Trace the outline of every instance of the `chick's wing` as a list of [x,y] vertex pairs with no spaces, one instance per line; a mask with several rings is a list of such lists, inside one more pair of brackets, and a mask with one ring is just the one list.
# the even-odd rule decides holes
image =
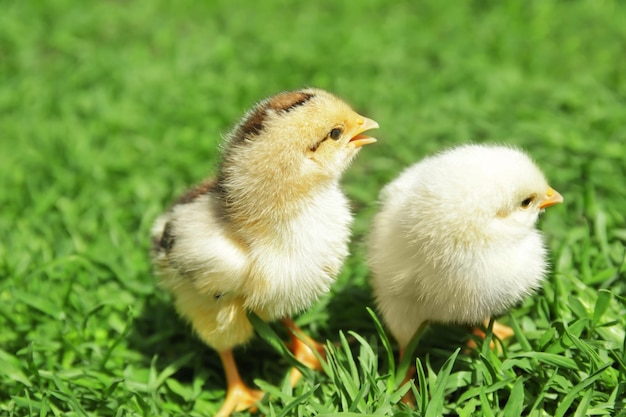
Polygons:
[[156,255],[156,263],[161,272],[163,284],[167,287],[176,287],[183,280],[192,282],[199,292],[217,296],[238,293],[249,269],[249,259],[246,246],[230,234],[225,222],[220,218],[219,211],[212,202],[208,194],[189,203],[176,205],[160,222],[162,231]]

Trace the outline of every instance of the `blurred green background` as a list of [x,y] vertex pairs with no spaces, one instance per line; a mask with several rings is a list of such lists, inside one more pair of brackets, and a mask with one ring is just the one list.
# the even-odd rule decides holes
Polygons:
[[[336,339],[338,330],[358,330],[376,342],[376,332],[364,306],[371,305],[362,247],[379,190],[403,168],[440,148],[468,142],[506,143],[525,148],[543,168],[552,186],[564,195],[565,204],[549,210],[540,223],[552,252],[553,271],[541,293],[510,314],[531,334],[529,348],[541,348],[540,336],[555,325],[582,321],[580,339],[602,342],[599,358],[612,358],[615,377],[601,386],[589,385],[589,407],[607,411],[625,391],[623,332],[625,323],[626,159],[626,4],[617,0],[395,1],[221,1],[109,0],[76,2],[68,0],[0,1],[0,21],[0,415],[210,415],[222,399],[223,379],[217,355],[197,341],[176,316],[166,295],[156,288],[148,256],[150,224],[182,190],[215,171],[221,137],[254,102],[277,92],[307,86],[322,87],[344,98],[360,113],[379,121],[378,143],[362,151],[342,180],[356,214],[352,254],[332,293],[298,321],[318,338]],[[251,349],[271,362],[242,358],[247,380],[259,378],[278,385],[287,365],[258,339]],[[562,398],[544,376],[524,395],[524,406],[542,415],[553,414]],[[593,372],[579,347],[569,345],[557,353],[580,361],[581,371],[567,370],[563,377],[575,384]],[[597,333],[592,320],[599,290],[608,290],[605,322],[613,335]],[[456,392],[445,410],[461,407]],[[588,395],[584,391],[570,403],[578,407]],[[320,393],[322,401],[342,402]],[[535,404],[541,392],[547,399]],[[563,397],[572,388],[562,386]]]

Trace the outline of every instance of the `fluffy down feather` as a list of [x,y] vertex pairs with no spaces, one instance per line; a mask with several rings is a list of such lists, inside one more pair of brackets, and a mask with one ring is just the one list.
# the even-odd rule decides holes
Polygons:
[[372,284],[378,307],[386,324],[401,347],[406,347],[412,336],[424,321],[431,321],[475,324],[504,311],[534,291],[540,284],[547,270],[546,251],[541,235],[535,226],[538,217],[545,207],[561,201],[560,195],[550,188],[543,174],[526,154],[516,149],[500,146],[466,145],[429,157],[410,167],[382,190],[380,209],[374,220],[369,240],[368,258],[372,273]]
[[[345,102],[322,90],[304,89],[279,94],[262,101],[249,111],[226,138],[217,175],[189,191],[156,221],[152,229],[153,257],[163,287],[172,292],[177,311],[188,321],[205,343],[219,351],[226,373],[228,388],[226,401],[217,415],[221,417],[253,405],[262,394],[245,386],[238,374],[231,349],[248,341],[254,334],[247,317],[249,310],[268,320],[286,318],[307,308],[330,289],[347,255],[352,217],[347,199],[340,190],[339,179],[361,147],[376,140],[361,133],[379,126],[374,121],[358,115]],[[289,323],[290,330],[297,329],[293,323]]]

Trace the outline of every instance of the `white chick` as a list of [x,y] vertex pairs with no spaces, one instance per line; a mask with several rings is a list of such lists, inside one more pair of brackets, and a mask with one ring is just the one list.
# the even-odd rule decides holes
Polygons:
[[382,190],[380,210],[375,217],[369,239],[368,256],[372,274],[372,284],[378,308],[387,327],[400,346],[401,355],[414,334],[424,322],[431,321],[447,323],[476,324],[505,311],[537,288],[547,271],[546,250],[540,233],[535,227],[539,214],[546,208],[563,201],[561,195],[549,186],[543,174],[526,154],[513,148],[501,146],[465,145],[431,156],[408,168]]
[[[242,382],[232,355],[232,348],[250,341],[254,331],[246,315],[250,310],[266,320],[283,319],[292,332],[298,330],[288,317],[305,309],[329,291],[347,255],[352,217],[347,199],[339,188],[339,178],[362,146],[376,141],[363,133],[378,127],[377,123],[356,113],[344,102],[327,92],[317,89],[304,89],[278,94],[259,103],[249,111],[226,138],[221,163],[216,176],[188,192],[155,222],[152,231],[154,259],[163,286],[173,294],[177,311],[186,319],[204,342],[218,351],[224,365],[228,387],[225,401],[217,416],[228,416],[233,411],[252,407],[262,394],[249,388]],[[307,348],[296,344],[296,357],[305,357]]]

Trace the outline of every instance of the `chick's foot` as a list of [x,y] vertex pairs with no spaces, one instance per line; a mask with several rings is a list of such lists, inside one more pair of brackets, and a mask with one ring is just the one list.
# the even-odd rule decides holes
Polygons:
[[[502,324],[495,320],[493,324],[492,331],[493,335],[500,341],[507,339],[513,336],[514,332],[512,328],[508,326]],[[473,334],[483,339],[487,336],[486,335],[483,330],[478,327],[474,327],[472,330]],[[467,343],[467,347],[470,349],[476,349],[477,346],[474,340],[470,339]],[[490,348],[493,349],[496,347],[494,341],[491,341]],[[489,327],[489,319],[484,322],[485,327]]]
[[237,411],[249,410],[255,412],[257,409],[256,403],[262,399],[265,394],[261,391],[252,389],[243,384],[237,384],[239,385],[229,386],[228,389],[226,399],[222,406],[216,415],[216,417],[226,417],[230,416],[232,412]]
[[233,411],[242,411],[248,409],[253,412],[257,410],[256,403],[263,398],[264,392],[252,389],[243,382],[240,376],[233,358],[232,351],[229,350],[219,353],[225,370],[227,382],[227,389],[226,398],[222,406],[214,417],[229,417]]

